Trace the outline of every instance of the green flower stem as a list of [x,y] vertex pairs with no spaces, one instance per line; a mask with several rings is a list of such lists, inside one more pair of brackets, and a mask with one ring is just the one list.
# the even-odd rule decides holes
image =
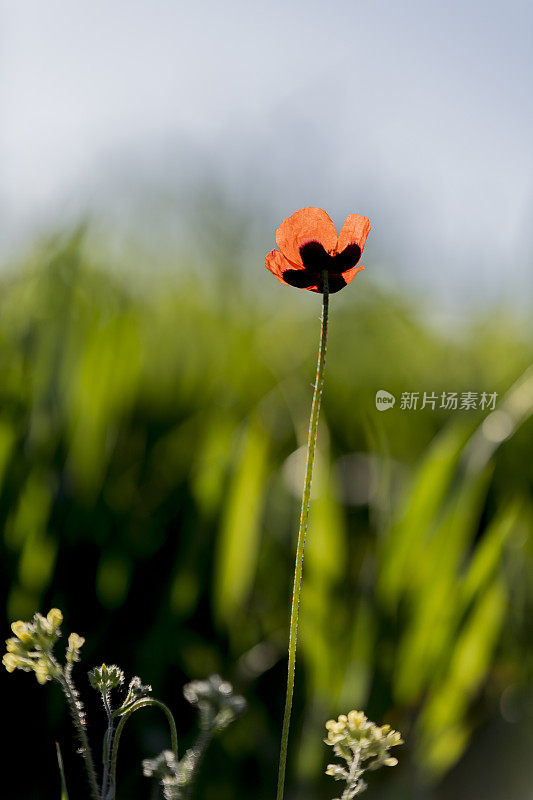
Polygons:
[[55,660],[56,659],[50,659],[57,669],[56,678],[65,694],[73,722],[76,729],[81,746],[81,753],[84,759],[87,774],[89,782],[90,790],[92,800],[100,800],[100,794],[96,772],[82,714],[81,713],[82,708],[81,703],[78,699],[78,695],[71,678],[70,673],[63,672]]
[[328,325],[329,297],[328,272],[323,271],[323,296],[321,329],[316,376],[310,419],[308,437],[306,470],[301,509],[294,578],[290,623],[288,670],[286,697],[281,741],[277,793],[277,800],[283,800],[290,724],[294,689],[297,636],[304,552],[309,513],[311,485],[317,436],[320,405],[323,387]]
[[111,756],[113,742],[114,728],[114,720],[112,716],[112,710],[110,704],[109,692],[103,692],[102,698],[108,721],[108,727],[104,736],[103,757],[103,764],[102,793],[101,791],[102,800],[106,800],[108,790]]
[[116,773],[118,749],[120,739],[125,723],[134,712],[144,707],[156,707],[162,710],[166,716],[168,721],[171,735],[171,748],[177,760],[178,758],[178,742],[177,731],[175,721],[171,711],[165,704],[153,698],[147,697],[137,701],[120,717],[120,721],[117,725],[112,748],[110,775],[110,785],[112,788],[112,798],[115,800],[116,786]]

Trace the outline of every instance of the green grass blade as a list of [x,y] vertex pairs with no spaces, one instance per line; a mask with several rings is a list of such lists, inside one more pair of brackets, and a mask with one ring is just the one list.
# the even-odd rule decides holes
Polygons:
[[243,436],[235,472],[228,491],[228,496],[222,516],[220,537],[217,550],[215,569],[215,612],[218,619],[226,624],[234,620],[235,614],[245,601],[253,584],[259,553],[261,530],[260,522],[265,495],[265,486],[268,473],[268,436],[259,424],[252,421]]
[[61,793],[60,800],[69,800],[69,797],[67,788],[63,762],[60,748],[59,743],[56,742],[56,747],[57,757],[60,775],[61,781]]

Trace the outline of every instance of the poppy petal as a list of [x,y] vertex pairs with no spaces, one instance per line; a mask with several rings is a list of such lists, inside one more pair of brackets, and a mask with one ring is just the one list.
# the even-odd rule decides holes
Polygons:
[[[320,280],[320,274],[306,270],[296,269],[288,269],[283,274],[283,278],[284,282],[297,288],[302,288],[309,289],[317,286]],[[315,287],[313,291],[319,291]]]
[[[337,292],[346,286],[346,283],[341,275],[330,275],[328,283],[328,294],[332,294]],[[318,293],[323,293],[323,282],[321,276],[316,285],[305,287],[309,290]]]
[[351,243],[341,252],[337,253],[333,258],[335,273],[342,273],[354,267],[359,261],[361,257],[361,248],[355,243]]
[[356,214],[352,214],[347,217],[339,233],[337,247],[337,252],[340,256],[349,246],[357,245],[362,253],[371,227],[368,218]]
[[326,252],[334,252],[337,245],[337,234],[333,222],[324,210],[314,207],[308,207],[295,212],[281,223],[276,232],[276,242],[283,255],[292,262],[298,268],[304,268],[300,250],[302,246],[311,242],[318,242]]
[[346,285],[350,283],[358,272],[363,270],[366,268],[363,266],[356,266],[342,273],[342,277],[344,280]]
[[[351,270],[349,270],[342,274],[330,273],[328,277],[328,294],[332,294],[336,293],[346,286],[352,280],[356,273],[365,267],[356,267]],[[322,275],[315,275],[313,285],[308,285],[300,287],[318,293],[323,293],[324,289]],[[290,285],[298,285],[296,282]]]
[[274,249],[265,256],[265,266],[279,281],[287,285],[287,283],[283,277],[283,272],[290,270],[294,270],[295,266],[282,255],[279,250]]
[[[346,286],[353,278],[356,273],[365,267],[356,267],[341,274],[331,273],[328,276],[328,294],[332,294],[336,293]],[[323,293],[324,287],[322,276],[320,274],[315,284],[316,285],[305,287],[314,292]]]

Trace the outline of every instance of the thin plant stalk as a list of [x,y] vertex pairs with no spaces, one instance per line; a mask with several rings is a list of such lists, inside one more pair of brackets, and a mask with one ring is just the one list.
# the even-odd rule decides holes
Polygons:
[[100,800],[100,793],[97,776],[87,735],[85,728],[85,723],[81,711],[81,703],[69,673],[65,673],[61,671],[55,659],[51,658],[51,662],[55,665],[58,670],[58,675],[56,679],[59,683],[66,697],[73,722],[77,732],[81,747],[80,750],[84,760],[89,783],[91,796],[92,800]]
[[357,777],[356,778],[359,768],[361,750],[359,749],[354,753],[347,780],[347,785],[342,795],[341,800],[349,800],[353,795],[354,788],[360,784]]
[[56,742],[56,749],[58,765],[60,774],[61,788],[61,796],[60,800],[69,800],[63,761],[59,743]]
[[290,724],[294,690],[296,655],[299,613],[304,553],[309,513],[311,487],[318,427],[319,413],[323,386],[328,326],[329,297],[328,272],[323,271],[323,298],[321,324],[321,331],[318,354],[316,377],[309,425],[306,468],[300,516],[290,620],[288,671],[286,695],[281,742],[277,792],[277,800],[283,800]]
[[207,729],[201,731],[199,736],[193,748],[195,756],[194,765],[189,778],[189,785],[184,788],[184,796],[185,800],[189,800],[192,795],[192,793],[199,769],[201,763],[212,738],[213,732],[212,730]]
[[104,737],[103,758],[103,764],[104,768],[102,782],[102,800],[106,800],[108,792],[108,786],[111,761],[111,756],[114,732],[114,721],[110,704],[109,692],[102,693],[102,698],[108,721],[108,727]]
[[112,798],[115,799],[116,789],[116,774],[118,750],[121,735],[126,722],[134,712],[144,707],[152,707],[159,708],[165,715],[169,725],[171,737],[171,748],[177,760],[178,758],[178,742],[177,731],[175,721],[171,711],[165,704],[153,698],[146,697],[135,701],[127,711],[121,716],[116,728],[111,752],[110,775],[109,781],[112,788]]

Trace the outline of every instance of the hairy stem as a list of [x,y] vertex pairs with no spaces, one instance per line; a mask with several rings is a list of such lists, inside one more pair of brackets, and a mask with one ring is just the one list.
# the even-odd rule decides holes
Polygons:
[[109,692],[103,692],[102,698],[108,721],[108,726],[104,737],[103,756],[102,796],[102,800],[106,800],[108,792],[109,777],[111,761],[111,754],[113,742],[114,726],[114,720],[112,716],[112,710],[110,704]]
[[171,736],[171,748],[177,760],[178,758],[178,742],[177,731],[175,721],[171,711],[165,704],[153,698],[147,697],[135,702],[121,717],[117,725],[111,753],[110,782],[112,789],[112,798],[115,800],[116,788],[116,773],[118,748],[122,732],[126,722],[132,714],[140,708],[152,706],[161,709],[166,716],[169,725]]
[[214,732],[210,729],[201,730],[193,749],[195,757],[194,765],[189,778],[189,782],[184,791],[184,796],[185,800],[189,800],[192,795],[195,781],[197,777],[200,765],[211,740]]
[[325,270],[323,274],[323,297],[321,327],[316,376],[310,419],[308,436],[306,469],[300,516],[291,610],[287,686],[281,742],[277,792],[277,800],[283,800],[290,724],[294,689],[296,654],[299,611],[303,566],[304,552],[309,512],[311,487],[321,398],[324,380],[324,371],[327,341],[329,298],[328,274]]
[[350,800],[350,798],[354,796],[354,791],[359,782],[356,776],[359,768],[360,754],[360,748],[354,753],[347,780],[347,785],[342,795],[341,800]]
[[65,695],[81,747],[80,750],[84,759],[90,790],[92,800],[100,800],[100,794],[96,772],[90,747],[86,731],[82,704],[79,700],[77,691],[74,686],[70,672],[67,673],[61,670],[54,658],[54,662],[59,671],[56,679],[59,683]]

